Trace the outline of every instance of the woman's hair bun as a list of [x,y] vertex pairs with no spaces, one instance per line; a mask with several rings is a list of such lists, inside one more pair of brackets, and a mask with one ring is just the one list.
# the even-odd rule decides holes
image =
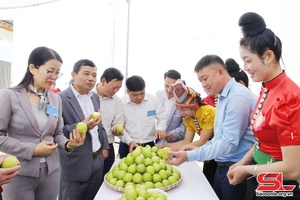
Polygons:
[[263,32],[266,28],[266,24],[264,20],[261,16],[256,13],[252,12],[247,12],[240,17],[238,24],[241,28],[243,36],[246,37],[253,36]]
[[233,59],[232,58],[228,58],[225,62],[225,66],[228,72],[230,73],[235,72],[240,70],[239,64]]

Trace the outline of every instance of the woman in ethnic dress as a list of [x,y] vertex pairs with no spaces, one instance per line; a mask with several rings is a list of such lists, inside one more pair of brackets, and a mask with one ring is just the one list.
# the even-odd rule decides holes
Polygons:
[[[256,191],[258,184],[256,175],[263,179],[260,173],[273,173],[279,177],[283,174],[283,185],[295,186],[292,194],[294,199],[300,199],[299,185],[296,180],[300,180],[300,101],[300,88],[288,77],[286,73],[281,67],[280,62],[282,51],[282,45],[281,41],[271,30],[267,28],[264,20],[260,15],[250,12],[240,16],[239,23],[244,37],[240,41],[240,55],[244,63],[244,70],[249,73],[254,82],[262,82],[262,89],[253,114],[250,120],[253,132],[256,137],[256,144],[249,151],[242,160],[230,167],[227,175],[230,183],[234,185],[248,177],[248,185],[246,199],[286,199],[286,197],[275,197],[271,195],[260,197],[260,190]],[[277,190],[272,192],[283,192]]]

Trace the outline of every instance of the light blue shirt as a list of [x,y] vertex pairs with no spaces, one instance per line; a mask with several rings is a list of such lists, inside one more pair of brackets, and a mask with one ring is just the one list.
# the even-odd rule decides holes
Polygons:
[[242,158],[253,145],[255,140],[254,136],[251,130],[250,121],[250,117],[253,111],[255,104],[255,99],[249,89],[237,82],[232,78],[226,85],[219,96],[216,111],[216,118],[214,124],[214,137],[203,146],[187,152],[188,157],[188,161],[192,161],[196,160],[201,161],[214,159],[218,162],[236,162],[242,159]]

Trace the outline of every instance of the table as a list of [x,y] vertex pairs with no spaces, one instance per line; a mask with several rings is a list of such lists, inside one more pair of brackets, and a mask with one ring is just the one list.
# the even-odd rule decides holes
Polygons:
[[[167,191],[168,196],[170,200],[193,200],[197,199],[214,200],[218,200],[218,198],[207,180],[197,162],[196,160],[191,162],[186,162],[177,167],[176,167],[181,173],[183,178],[181,183],[177,187]],[[123,194],[108,187],[104,181],[96,196],[94,200],[116,200]],[[119,162],[119,160],[116,160],[115,163]]]

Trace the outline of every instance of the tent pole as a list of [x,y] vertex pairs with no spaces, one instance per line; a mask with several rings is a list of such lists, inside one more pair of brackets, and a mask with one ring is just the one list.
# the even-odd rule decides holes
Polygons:
[[[130,22],[129,24],[130,20],[130,0],[127,0],[128,8],[127,26],[127,40],[126,55],[126,62],[125,77],[125,81],[127,80],[128,76],[128,61],[129,55],[128,57],[129,53],[129,26]],[[124,93],[126,94],[126,86],[125,89]]]

